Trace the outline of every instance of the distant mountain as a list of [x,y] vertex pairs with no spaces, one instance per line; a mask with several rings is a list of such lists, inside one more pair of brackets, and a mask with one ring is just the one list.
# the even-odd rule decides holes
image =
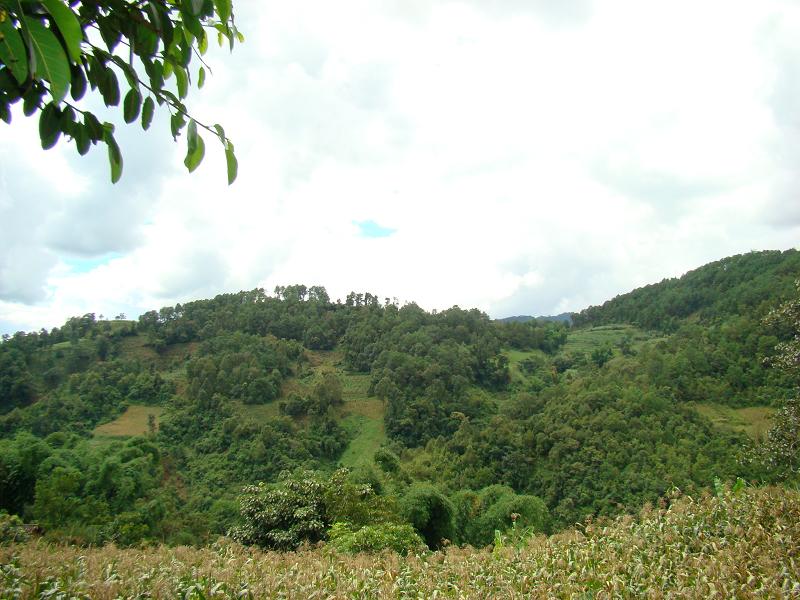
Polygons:
[[523,323],[535,320],[542,322],[562,322],[570,324],[572,323],[573,315],[575,313],[565,312],[557,315],[547,316],[538,316],[522,315],[506,317],[507,318],[496,319],[496,321],[503,323],[508,323],[519,322]]

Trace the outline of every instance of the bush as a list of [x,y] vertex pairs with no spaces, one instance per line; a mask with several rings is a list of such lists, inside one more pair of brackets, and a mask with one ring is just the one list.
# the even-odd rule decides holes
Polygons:
[[348,523],[336,522],[329,531],[329,546],[340,552],[351,553],[365,552],[370,553],[391,550],[403,556],[408,554],[421,552],[425,547],[425,543],[411,525],[403,524],[385,523],[365,526],[355,530]]
[[453,522],[454,508],[451,502],[435,487],[425,483],[413,483],[401,502],[403,517],[412,524],[424,539],[426,544],[432,549],[438,548],[445,543],[444,540],[452,540],[455,532]]
[[18,516],[5,513],[0,513],[0,545],[11,543],[24,542],[29,539],[29,535],[22,521]]
[[231,537],[241,543],[279,550],[291,550],[306,542],[312,544],[326,539],[329,527],[335,522],[348,522],[360,526],[389,520],[396,510],[386,498],[377,496],[369,485],[350,481],[348,469],[340,469],[327,476],[315,471],[300,471],[292,475],[287,474],[282,481],[273,485],[261,484],[245,487],[240,499],[242,525],[231,530]]

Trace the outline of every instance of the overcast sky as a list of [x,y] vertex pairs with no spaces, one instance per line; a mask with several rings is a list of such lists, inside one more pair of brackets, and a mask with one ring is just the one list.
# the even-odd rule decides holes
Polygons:
[[147,310],[225,292],[298,283],[325,286],[334,299],[355,290],[417,303],[426,308],[477,307],[496,317],[577,310],[728,255],[763,249],[786,249],[800,244],[800,3],[774,0],[745,1],[539,0],[276,2],[233,0],[239,26],[248,39],[233,52],[209,52],[213,76],[187,102],[200,121],[223,123],[240,160],[239,181],[227,187],[222,149],[207,134],[205,163],[191,176],[183,167],[184,144],[174,144],[163,117],[147,132],[124,124],[117,128],[126,166],[121,183],[110,185],[104,147],[81,159],[69,142],[42,152],[35,122],[16,110],[12,127],[0,123],[0,329],[2,333],[61,325],[67,317],[88,313],[135,316]]

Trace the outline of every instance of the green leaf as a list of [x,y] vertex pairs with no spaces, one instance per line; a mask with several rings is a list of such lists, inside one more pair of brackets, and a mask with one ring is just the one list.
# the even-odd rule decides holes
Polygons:
[[10,69],[0,69],[0,97],[2,97],[3,101],[12,104],[19,100],[22,96],[22,90],[17,82],[10,72]]
[[161,73],[162,79],[162,88],[163,86],[163,81],[170,78],[174,71],[173,63],[169,60],[164,60],[162,69]]
[[173,114],[170,120],[171,131],[174,139],[176,140],[181,130],[186,124],[185,120],[182,114],[178,113]]
[[203,6],[203,0],[189,0],[184,2],[184,6],[190,10],[192,14],[196,16],[201,14]]
[[121,39],[122,34],[120,30],[119,20],[115,13],[113,12],[106,17],[101,17],[96,20],[101,36],[106,44],[109,52],[113,53],[116,46],[117,46]]
[[198,40],[202,38],[204,31],[201,23],[198,17],[189,9],[181,9],[181,14],[183,21],[184,29]]
[[68,61],[60,43],[54,34],[37,20],[25,15],[24,20],[29,40],[35,59],[35,67],[34,72],[37,78],[47,80],[50,84],[50,91],[53,98],[56,102],[60,102],[65,98],[71,77]]
[[214,0],[214,5],[220,21],[226,22],[230,19],[231,13],[231,0]]
[[61,120],[61,112],[55,102],[50,102],[41,110],[39,121],[39,132],[42,148],[46,150],[52,148],[56,143],[61,133],[60,118]]
[[191,154],[196,150],[197,140],[199,137],[197,130],[197,124],[195,120],[191,119],[188,126],[187,131],[187,154]]
[[193,118],[189,123],[187,134],[187,154],[184,163],[190,173],[196,169],[202,161],[204,156],[205,148],[203,139],[197,132],[197,125]]
[[97,142],[103,138],[105,131],[97,118],[90,112],[84,112],[84,124],[88,135],[93,142]]
[[142,109],[142,128],[145,130],[149,129],[154,115],[155,104],[152,98],[148,96],[145,100]]
[[10,70],[14,77],[20,85],[24,84],[28,75],[28,59],[25,50],[25,45],[18,31],[12,23],[10,18],[7,16],[0,23],[0,59]]
[[93,55],[85,59],[86,67],[86,73],[88,82],[92,90],[97,89],[105,78],[105,66],[97,56]]
[[139,88],[139,84],[138,77],[133,67],[118,56],[113,56],[112,59],[115,64],[121,69],[128,83],[129,87],[137,89]]
[[73,99],[76,101],[80,100],[85,94],[87,86],[87,81],[81,65],[76,65],[71,68],[71,78],[70,93]]
[[113,69],[107,66],[106,66],[104,75],[100,83],[100,90],[106,106],[118,106],[120,99],[120,92],[118,80]]
[[83,156],[89,151],[91,144],[91,139],[89,135],[88,128],[84,125],[79,124],[81,123],[76,123],[73,131],[73,135],[78,153]]
[[185,70],[181,67],[175,67],[174,71],[176,78],[176,84],[179,98],[184,99],[188,94],[188,78]]
[[135,34],[132,40],[133,48],[135,53],[140,56],[154,56],[158,48],[159,40],[159,36],[149,26],[140,25],[135,28]]
[[150,62],[144,62],[146,71],[149,77],[151,86],[152,89],[157,92],[163,87],[164,79],[163,64],[157,60]]
[[197,84],[199,89],[200,89],[204,86],[206,74],[205,69],[202,67],[199,68],[198,76],[198,80]]
[[225,152],[227,168],[228,184],[231,185],[236,180],[238,172],[238,162],[235,155],[233,144],[229,142],[226,146]]
[[32,86],[25,93],[23,97],[23,113],[27,116],[32,116],[39,108],[45,91],[44,86],[40,85]]
[[142,97],[140,93],[137,89],[130,89],[126,95],[123,104],[123,115],[126,123],[131,123],[137,119],[140,112],[142,101]]
[[12,119],[9,104],[2,102],[0,102],[0,119],[10,125]]
[[111,172],[111,179],[112,183],[118,182],[121,177],[123,166],[123,159],[119,148],[113,136],[113,131],[106,127],[103,140],[106,142],[108,149],[108,155]]
[[220,141],[223,145],[227,144],[227,141],[225,133],[223,127],[219,124],[214,124],[213,127],[216,131],[220,140]]
[[41,0],[42,3],[53,18],[57,27],[63,38],[65,43],[68,55],[75,63],[79,62],[81,55],[81,44],[83,37],[83,33],[79,22],[74,12],[65,4],[60,0]]
[[162,31],[163,23],[159,9],[155,3],[151,0],[145,8],[149,17],[149,20],[154,29],[160,34]]
[[201,56],[205,55],[207,51],[208,47],[208,36],[205,30],[203,30],[203,36],[199,39],[198,44],[198,50]]

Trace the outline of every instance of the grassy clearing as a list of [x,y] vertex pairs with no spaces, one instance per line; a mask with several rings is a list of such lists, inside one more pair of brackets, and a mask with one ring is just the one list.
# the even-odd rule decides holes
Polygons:
[[384,424],[384,406],[381,400],[367,395],[370,381],[369,375],[353,374],[339,375],[342,381],[344,405],[342,409],[343,413],[347,415],[343,421],[343,425],[351,431],[352,439],[339,461],[345,466],[352,467],[371,460],[374,454],[387,440]]
[[776,411],[774,408],[762,406],[739,408],[734,408],[710,402],[706,403],[695,403],[695,407],[698,412],[709,419],[717,427],[743,432],[755,440],[763,438],[772,425],[772,418]]
[[129,330],[131,326],[136,324],[138,321],[130,320],[115,319],[111,320],[97,321],[101,329],[105,328],[107,326],[112,333],[122,330]]
[[536,357],[544,357],[545,353],[539,350],[524,351],[513,349],[508,349],[503,351],[503,354],[509,359],[509,371],[512,385],[516,383],[523,384],[527,381],[527,377],[518,364],[527,358]]
[[136,335],[122,338],[119,343],[120,355],[127,359],[138,360],[145,362],[158,362],[160,358],[157,352],[147,345],[147,341],[145,337],[141,335]]
[[371,461],[375,453],[387,440],[382,416],[377,418],[355,413],[343,419],[341,424],[355,435],[340,459],[341,465],[352,468]]
[[97,436],[124,437],[148,434],[149,428],[149,415],[153,415],[156,419],[156,428],[158,425],[158,420],[164,411],[164,407],[156,406],[132,405],[119,417],[114,421],[96,427],[93,433]]
[[748,489],[739,492],[723,491],[717,496],[672,498],[667,508],[646,508],[637,516],[625,516],[613,521],[595,523],[551,537],[539,536],[514,544],[509,541],[493,550],[450,548],[445,551],[402,557],[392,554],[341,556],[324,548],[290,553],[263,552],[222,539],[211,548],[161,547],[138,549],[63,547],[37,541],[0,547],[0,597],[25,599],[47,597],[110,599],[121,598],[331,598],[636,598],[791,598],[800,594],[800,492],[776,488]]
[[251,419],[257,423],[263,423],[280,415],[278,400],[265,404],[245,404],[240,401],[232,401],[231,405],[236,412],[246,418]]
[[200,346],[199,342],[176,343],[166,346],[162,353],[158,353],[149,345],[146,337],[142,335],[135,335],[122,338],[119,343],[120,356],[130,360],[138,360],[145,363],[152,364],[160,371],[166,371],[174,369],[185,362],[187,358],[194,354]]
[[344,466],[353,467],[370,460],[374,454],[387,440],[383,421],[384,413],[383,403],[376,398],[367,396],[371,377],[367,374],[347,372],[341,365],[341,354],[336,351],[307,351],[308,367],[302,370],[298,376],[287,379],[284,383],[280,399],[264,405],[246,405],[239,402],[233,403],[238,413],[259,423],[280,415],[279,404],[293,394],[308,396],[312,393],[315,385],[326,371],[333,371],[338,376],[342,386],[343,406],[337,410],[342,417],[341,424],[351,434],[351,441],[340,460]]

